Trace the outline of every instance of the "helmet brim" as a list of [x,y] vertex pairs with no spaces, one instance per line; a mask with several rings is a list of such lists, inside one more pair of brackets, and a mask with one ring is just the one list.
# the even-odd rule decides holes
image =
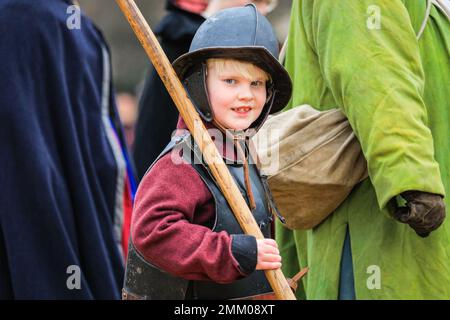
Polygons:
[[253,47],[211,47],[190,52],[183,55],[178,58],[173,62],[173,66],[180,79],[184,79],[185,74],[190,68],[211,58],[215,58],[234,59],[252,63],[260,68],[270,74],[274,86],[274,90],[276,94],[276,98],[269,113],[272,114],[282,110],[288,103],[291,97],[292,91],[292,85],[290,77],[286,70],[272,54],[264,47],[251,46]]

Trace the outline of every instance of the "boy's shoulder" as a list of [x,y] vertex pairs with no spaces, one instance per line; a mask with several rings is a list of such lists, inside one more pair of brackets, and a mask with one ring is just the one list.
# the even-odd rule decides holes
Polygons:
[[211,197],[211,193],[194,167],[183,159],[174,149],[172,151],[165,154],[155,162],[143,178],[139,185],[138,190],[137,198],[150,196],[159,198],[162,193],[166,198],[171,196],[184,201],[188,198],[197,203],[206,203]]
[[180,154],[179,150],[175,149],[171,149],[163,155],[160,156],[152,165],[148,170],[147,174],[155,174],[163,172],[168,172],[174,174],[185,173],[183,172],[194,170],[191,165],[187,162],[183,158]]
[[152,165],[144,176],[142,183],[146,180],[153,184],[158,183],[175,183],[179,185],[187,185],[198,182],[202,182],[202,181],[196,170],[183,156],[184,149],[177,146],[175,146],[159,157]]

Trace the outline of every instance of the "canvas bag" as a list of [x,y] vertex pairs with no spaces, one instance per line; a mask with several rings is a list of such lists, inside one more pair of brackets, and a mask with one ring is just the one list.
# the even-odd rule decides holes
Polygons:
[[287,227],[291,229],[311,229],[318,225],[332,213],[346,198],[354,186],[368,177],[366,161],[362,153],[360,145],[345,115],[337,109],[320,112],[308,105],[301,105],[273,116],[268,119],[253,139],[259,156],[261,173],[268,176],[268,183],[272,192],[274,200],[281,214],[285,218]]

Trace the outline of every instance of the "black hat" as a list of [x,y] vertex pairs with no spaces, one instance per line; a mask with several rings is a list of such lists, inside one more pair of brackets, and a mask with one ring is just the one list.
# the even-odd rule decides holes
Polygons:
[[278,112],[289,102],[292,91],[292,85],[291,80],[287,72],[277,59],[279,52],[279,45],[274,31],[269,21],[259,13],[253,3],[242,7],[225,9],[208,18],[197,31],[192,41],[189,52],[181,56],[173,62],[173,67],[184,84],[190,97],[201,116],[207,121],[211,121],[213,116],[207,95],[205,80],[206,75],[205,68],[206,59],[217,58],[234,59],[252,63],[268,73],[272,79],[268,86],[268,99],[260,117],[252,124],[251,128],[259,128],[269,114]]

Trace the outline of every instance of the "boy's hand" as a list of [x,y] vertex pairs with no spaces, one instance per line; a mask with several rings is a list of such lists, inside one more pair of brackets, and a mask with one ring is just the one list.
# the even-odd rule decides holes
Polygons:
[[257,239],[257,261],[256,270],[264,270],[277,269],[281,267],[281,256],[280,256],[277,244],[274,239]]

